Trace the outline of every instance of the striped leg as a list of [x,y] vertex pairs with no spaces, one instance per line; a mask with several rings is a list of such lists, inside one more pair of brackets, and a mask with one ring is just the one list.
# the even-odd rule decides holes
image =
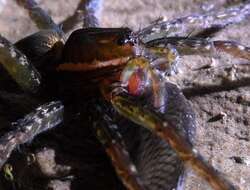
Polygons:
[[44,10],[39,7],[37,3],[33,0],[16,0],[16,3],[28,11],[30,17],[40,30],[45,29],[49,29],[54,30],[62,37],[64,36],[64,32],[62,30],[53,20]]
[[170,45],[174,46],[180,55],[188,55],[192,54],[203,55],[209,56],[216,52],[223,52],[232,55],[233,57],[247,59],[245,60],[250,60],[250,47],[245,46],[236,42],[230,41],[220,41],[218,40],[214,41],[202,38],[184,37],[165,37],[167,38],[162,38],[153,40],[146,43],[146,47],[150,49],[158,49],[162,51],[167,51],[164,49],[168,49],[169,45]]
[[194,36],[202,30],[205,30],[211,28],[219,28],[217,29],[223,28],[231,24],[239,23],[249,18],[250,14],[250,3],[242,4],[237,6],[223,10],[218,12],[214,11],[204,14],[195,14],[179,18],[169,21],[164,20],[160,20],[137,32],[137,34],[142,41],[147,42],[154,39],[169,36],[167,37],[180,36],[190,36],[188,35]]
[[33,92],[37,91],[38,88],[40,84],[40,75],[38,72],[32,65],[24,54],[20,51],[10,42],[6,39],[0,35],[0,62],[10,75],[23,90]]
[[95,123],[94,128],[97,137],[104,147],[108,156],[109,156],[115,169],[117,174],[120,178],[123,183],[127,188],[129,190],[146,190],[146,188],[142,182],[141,178],[140,178],[136,167],[132,161],[121,136],[117,129],[117,125],[113,123],[112,124],[112,120],[108,115],[101,113],[102,117],[100,120]]
[[96,27],[99,25],[98,20],[99,15],[98,15],[102,5],[102,0],[80,0],[77,7],[75,11],[71,16],[67,18],[59,24],[62,26],[62,30],[66,33],[67,33],[74,29],[74,27],[78,25],[79,23],[83,28],[92,27]]
[[250,60],[250,47],[245,46],[236,42],[231,41],[215,40],[215,41],[207,39],[202,38],[186,37],[164,37],[166,38],[161,38],[150,41],[146,43],[146,47],[149,48],[155,48],[159,47],[164,48],[168,48],[169,44],[174,46],[181,55],[199,54],[200,55],[208,55],[212,53],[216,50],[218,51],[222,51],[236,57],[245,59]]
[[13,130],[5,134],[4,136],[0,137],[0,170],[4,164],[8,159],[13,150],[19,145],[31,141],[35,136],[56,126],[62,122],[63,118],[63,107],[61,103],[59,102],[50,102],[39,107],[33,112],[27,115],[22,119],[18,120],[16,123],[16,128]]
[[208,164],[191,144],[185,140],[182,135],[180,135],[175,125],[170,122],[153,110],[149,110],[140,105],[136,104],[136,101],[131,101],[125,96],[117,96],[112,99],[112,102],[117,111],[125,117],[144,127],[148,129],[154,133],[165,141],[171,145],[171,146],[177,153],[181,159],[185,164],[190,166],[204,179],[216,190],[235,190],[238,189],[229,182],[220,175],[213,167]]
[[[201,176],[216,190],[234,190],[238,189],[220,175],[213,167],[209,165],[191,144],[193,140],[195,124],[193,124],[195,119],[193,115],[193,112],[185,98],[177,87],[169,84],[163,80],[156,80],[158,75],[151,74],[150,77],[151,83],[147,82],[148,86],[144,86],[143,94],[140,94],[140,98],[129,89],[130,82],[128,79],[126,90],[120,90],[120,94],[116,93],[112,98],[111,101],[116,110],[123,116],[141,126],[146,128],[169,144],[176,152],[180,158],[185,164],[190,166]],[[143,59],[139,58],[134,60],[134,65],[147,65]],[[147,102],[143,102],[139,100],[145,95],[147,98]],[[134,67],[136,69],[129,71],[138,74],[138,69]],[[149,68],[144,66],[139,68],[146,70]],[[162,88],[155,88],[156,83]],[[133,78],[133,73],[128,76]],[[127,67],[132,67],[129,63]],[[141,77],[139,78],[143,80],[145,78]],[[161,103],[156,105],[155,102]],[[127,91],[129,94],[123,93]],[[126,68],[124,72],[127,72]],[[160,102],[159,99],[163,99]],[[165,91],[165,93],[161,92]]]

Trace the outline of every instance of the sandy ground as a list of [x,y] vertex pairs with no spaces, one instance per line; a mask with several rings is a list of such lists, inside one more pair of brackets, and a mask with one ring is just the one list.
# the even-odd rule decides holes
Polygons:
[[[220,90],[197,91],[197,93],[189,93],[188,97],[192,103],[197,117],[197,128],[196,147],[207,160],[211,164],[225,175],[230,180],[237,185],[243,190],[250,190],[250,86],[244,83],[238,83],[237,81],[244,81],[248,80],[249,85],[250,71],[250,66],[224,67],[218,67],[199,72],[185,69],[179,77],[170,79],[176,81],[185,92],[185,88],[184,84],[202,85],[219,84],[225,78],[232,82],[231,88],[219,88]],[[218,1],[214,0],[207,1],[197,0],[177,0],[173,1],[159,0],[105,0],[101,13],[101,26],[110,27],[128,26],[134,29],[142,28],[162,15],[170,19],[196,12],[203,12],[202,7],[214,4],[214,9],[219,9],[225,7],[229,1],[223,0]],[[0,0],[0,33],[13,42],[36,31],[37,30],[23,10],[19,9],[16,5],[13,0],[6,1]],[[77,4],[77,0],[62,0],[58,1],[38,0],[39,4],[48,11],[57,22],[61,21],[72,13]],[[216,37],[217,39],[234,40],[238,41],[246,45],[250,46],[250,22],[246,21],[236,26],[231,26],[219,33]],[[229,59],[221,59],[221,57],[215,59],[199,57],[184,56],[182,59],[184,65],[189,68],[195,68],[201,65],[214,61],[223,65],[228,65]],[[202,180],[190,171],[186,181],[186,190],[200,190],[209,188]],[[223,117],[213,122],[208,121],[219,115]]]

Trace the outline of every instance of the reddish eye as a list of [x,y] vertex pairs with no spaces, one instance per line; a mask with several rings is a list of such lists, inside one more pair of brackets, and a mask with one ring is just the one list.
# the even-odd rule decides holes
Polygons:
[[134,72],[130,77],[128,81],[128,91],[131,95],[135,95],[136,96],[140,95],[144,92],[146,85],[146,80],[144,74],[142,70],[137,70],[139,71]]

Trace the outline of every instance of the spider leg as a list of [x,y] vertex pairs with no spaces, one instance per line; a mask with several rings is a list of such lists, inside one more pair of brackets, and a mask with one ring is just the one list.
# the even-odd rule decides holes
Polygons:
[[219,50],[227,53],[235,57],[241,58],[245,59],[250,60],[250,47],[245,46],[236,42],[230,41],[215,41],[213,42],[212,42],[216,50]]
[[214,168],[207,163],[192,145],[188,142],[186,142],[176,129],[174,125],[161,117],[158,113],[153,110],[146,109],[141,106],[136,104],[136,101],[131,101],[125,96],[120,95],[112,98],[112,103],[117,111],[125,117],[146,128],[150,130],[171,145],[172,148],[176,151],[179,156],[184,162],[185,164],[190,166],[211,185],[214,189],[219,190],[232,190],[237,189],[220,175]]
[[[57,61],[56,60],[60,59],[62,49],[64,44],[64,40],[62,38],[55,30],[49,29],[47,30],[42,30],[38,32],[24,38],[20,40],[14,44],[19,50],[27,56],[29,60],[33,63],[36,68],[41,64],[43,65],[47,63],[49,65],[53,65],[50,63],[54,63]],[[40,71],[43,68],[39,68]]]
[[13,130],[1,137],[0,138],[0,170],[2,167],[9,157],[11,153],[18,145],[23,144],[32,140],[35,136],[56,126],[62,122],[63,118],[63,105],[59,102],[50,102],[39,107],[33,112],[27,115],[22,119],[21,119],[14,123],[17,127]]
[[129,154],[126,149],[124,142],[123,142],[121,134],[118,132],[117,127],[113,122],[112,124],[112,119],[107,115],[105,113],[104,117],[102,112],[102,118],[94,124],[94,129],[97,137],[100,142],[101,142],[105,149],[112,162],[117,174],[120,178],[124,185],[130,190],[144,190],[146,189],[139,175],[136,167],[131,160]]
[[[190,125],[187,121],[190,114],[190,118],[194,118],[190,109],[190,105],[186,102],[185,98],[180,91],[174,93],[175,95],[175,99],[169,100],[170,94],[177,87],[173,86],[171,89],[167,89],[168,83],[160,79],[160,76],[154,75],[156,76],[150,75],[152,82],[149,86],[151,87],[151,90],[146,87],[144,91],[149,91],[153,94],[147,95],[147,99],[149,99],[152,104],[146,103],[147,105],[142,104],[138,103],[138,97],[134,96],[135,95],[131,96],[131,92],[128,90],[129,95],[123,92],[127,91],[120,91],[120,94],[116,94],[112,96],[111,101],[116,110],[122,115],[128,119],[148,129],[154,133],[162,139],[167,143],[174,149],[181,159],[185,164],[190,166],[211,185],[214,189],[219,190],[232,190],[237,188],[235,187],[221,176],[214,168],[207,163],[192,145],[192,141],[194,130],[194,124]],[[178,106],[183,108],[183,110],[179,110],[186,116],[175,116],[175,120],[170,119],[171,117],[167,115],[168,109],[171,109],[166,105],[170,103],[168,101],[178,102]],[[178,119],[184,119],[183,123],[185,125],[181,127],[186,128],[188,136],[180,130],[180,125],[178,128]],[[154,103],[154,99],[158,99],[160,95],[163,96],[160,106]],[[142,62],[145,61],[140,58],[135,58],[134,63],[138,65],[138,61],[143,63],[142,65],[150,65]],[[165,89],[158,89],[154,87],[154,81],[163,84],[159,86]],[[166,90],[164,94],[160,92]],[[150,92],[144,92],[144,94],[148,94]],[[158,76],[159,80],[155,80]],[[158,92],[158,96],[154,95]],[[148,67],[144,66],[145,70]],[[134,69],[135,73],[138,71]]]
[[[136,180],[139,183],[143,182],[144,188],[151,189],[171,189],[176,187],[179,178],[182,174],[183,168],[181,161],[168,144],[147,131],[141,129],[137,138],[140,139],[140,145],[135,157],[132,158],[133,162],[128,163],[125,158],[120,158],[115,155],[116,161],[117,163],[124,164],[129,169],[133,168],[134,172],[138,170],[140,178],[137,177],[137,172],[132,175],[128,175],[132,178],[132,182]],[[111,89],[107,81],[101,85],[103,96],[109,101],[120,94],[128,92],[137,96],[144,94],[144,90],[140,91],[135,89],[136,87],[141,88],[139,83],[141,82],[139,78],[147,80],[140,71],[141,69],[145,70],[145,77],[150,75],[151,81],[146,81],[152,84],[152,104],[161,112],[165,112],[165,106],[163,97],[170,96],[165,94],[162,86],[157,84],[162,84],[154,74],[151,69],[145,58],[141,57],[139,58],[133,59],[127,63],[126,67],[123,71],[121,78],[122,83],[117,83],[115,85],[111,81]],[[106,131],[111,131],[113,141],[110,141],[112,146],[118,144],[122,148],[118,149],[126,156],[125,148],[118,133],[113,132],[117,129],[113,127],[107,130],[104,123],[109,127],[114,125],[110,124],[111,118],[110,120],[104,119],[105,120],[95,122],[98,124],[103,124],[98,130],[104,130],[104,132],[98,132],[102,135]],[[117,172],[122,180],[123,180],[125,185],[130,186],[131,182],[127,178],[120,174],[122,172]],[[171,97],[176,97],[175,90],[171,89],[174,93]],[[123,140],[127,143],[126,138],[123,133]],[[135,75],[131,74],[132,70],[136,70]],[[127,84],[130,88],[126,89],[123,86]],[[102,142],[105,138],[101,137],[98,138]],[[109,156],[113,159],[114,156],[109,152]],[[190,140],[193,133],[190,129]],[[116,124],[120,128],[125,126],[119,126],[120,122]],[[125,174],[129,172],[123,169]],[[185,123],[190,123],[186,121],[182,121]],[[127,121],[128,124],[132,122]],[[188,126],[192,125],[191,122]],[[128,79],[132,77],[132,80]],[[135,162],[135,168],[133,165]],[[139,77],[138,80],[135,78]],[[129,83],[135,83],[133,84],[128,84]],[[122,170],[118,168],[117,170]],[[117,79],[114,80],[117,82]]]
[[39,7],[37,3],[33,0],[16,0],[16,3],[23,8],[28,11],[30,17],[40,30],[41,29],[50,29],[54,30],[62,37],[64,37],[64,33],[62,30],[53,20],[44,10]]
[[91,27],[95,27],[99,25],[98,20],[98,13],[101,7],[102,1],[103,0],[80,0],[77,7],[75,11],[72,15],[61,22],[60,25],[62,26],[62,30],[66,33],[67,33],[72,30],[73,30],[76,25],[81,24],[83,28]]
[[215,27],[216,28],[223,28],[231,24],[236,24],[241,22],[249,17],[250,13],[250,3],[241,4],[241,5],[226,9],[222,11],[217,12],[213,11],[209,13],[205,14],[195,14],[179,18],[169,21],[164,20],[159,20],[145,28],[137,32],[137,34],[142,41],[145,42],[149,41],[153,39],[160,38],[166,36],[170,37],[171,36],[190,36],[194,36],[198,33],[199,35],[200,31],[197,29],[207,29]]
[[[44,12],[41,8],[39,8],[35,1],[31,0],[18,0],[17,3],[22,6],[29,11],[30,16],[36,23],[40,29],[45,29],[38,32],[19,41],[15,45],[11,44],[8,40],[1,36],[0,37],[0,61],[4,67],[12,77],[19,85],[23,89],[28,91],[35,92],[40,84],[40,74],[36,70],[36,68],[32,66],[30,62],[35,63],[39,61],[41,63],[52,62],[51,56],[56,59],[60,57],[61,49],[64,39],[63,40],[64,34],[60,28],[55,24],[48,14]],[[54,52],[49,55],[43,56],[52,50]],[[32,49],[29,47],[33,47]]]
[[[120,123],[118,118],[116,125],[113,120],[106,117],[104,119],[95,123],[101,125],[99,130],[103,130],[109,132],[108,136],[110,136],[114,144],[110,143],[113,146],[120,143],[120,151],[125,156],[127,155],[126,151],[129,146],[129,150],[130,156],[129,160],[131,159],[130,164],[125,160],[127,159],[115,157],[117,163],[124,164],[128,169],[132,169],[134,175],[128,175],[132,178],[132,182],[136,180],[139,185],[142,181],[142,189],[172,189],[177,187],[178,180],[183,173],[183,165],[177,154],[173,151],[169,145],[162,140],[158,138],[153,134],[148,131],[137,126],[129,121],[123,122]],[[127,94],[127,90],[121,86],[115,85],[114,89],[109,97],[115,97],[120,95],[118,94]],[[132,183],[121,173],[117,172],[119,177],[124,181],[124,184],[129,183],[128,185]],[[139,146],[137,142],[135,146],[131,146],[131,136],[132,134],[136,136],[135,139],[139,140]],[[122,138],[127,146],[122,142],[121,137],[116,131],[125,128],[126,132],[122,132]],[[175,90],[172,89],[170,90],[175,93],[170,97],[176,97]],[[103,128],[106,124],[109,130]],[[102,136],[98,138],[101,142],[103,138]],[[192,137],[192,132],[190,132],[190,140]],[[124,174],[129,173],[125,170]],[[154,94],[153,97],[158,96]],[[109,154],[112,159],[113,156]],[[133,130],[132,132],[127,129]],[[173,104],[172,100],[170,104]],[[184,123],[188,123],[186,120]],[[162,111],[161,107],[159,110]],[[141,102],[142,100],[138,100]],[[103,115],[103,111],[101,114]],[[133,139],[132,142],[133,145]]]
[[149,48],[151,48],[160,47],[164,49],[164,46],[166,49],[169,44],[170,44],[174,46],[180,54],[185,55],[194,54],[205,55],[209,55],[213,53],[215,51],[221,51],[229,54],[235,57],[250,60],[250,47],[245,46],[233,41],[221,41],[217,40],[215,41],[211,41],[207,39],[202,38],[182,37],[167,37],[165,38],[157,39],[150,41],[145,45]]
[[0,34],[0,62],[10,75],[19,85],[23,90],[34,92],[37,90],[40,84],[40,75],[37,71],[32,65],[24,54],[20,51],[10,42],[2,36]]

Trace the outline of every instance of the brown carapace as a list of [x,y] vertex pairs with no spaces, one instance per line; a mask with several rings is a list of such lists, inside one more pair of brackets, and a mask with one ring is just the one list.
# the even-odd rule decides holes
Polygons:
[[85,29],[80,29],[73,32],[67,41],[64,47],[62,54],[62,61],[63,63],[58,66],[58,70],[67,71],[89,71],[101,69],[114,67],[122,65],[127,62],[128,58],[134,56],[133,42],[130,40],[131,30],[127,28],[89,28]]

